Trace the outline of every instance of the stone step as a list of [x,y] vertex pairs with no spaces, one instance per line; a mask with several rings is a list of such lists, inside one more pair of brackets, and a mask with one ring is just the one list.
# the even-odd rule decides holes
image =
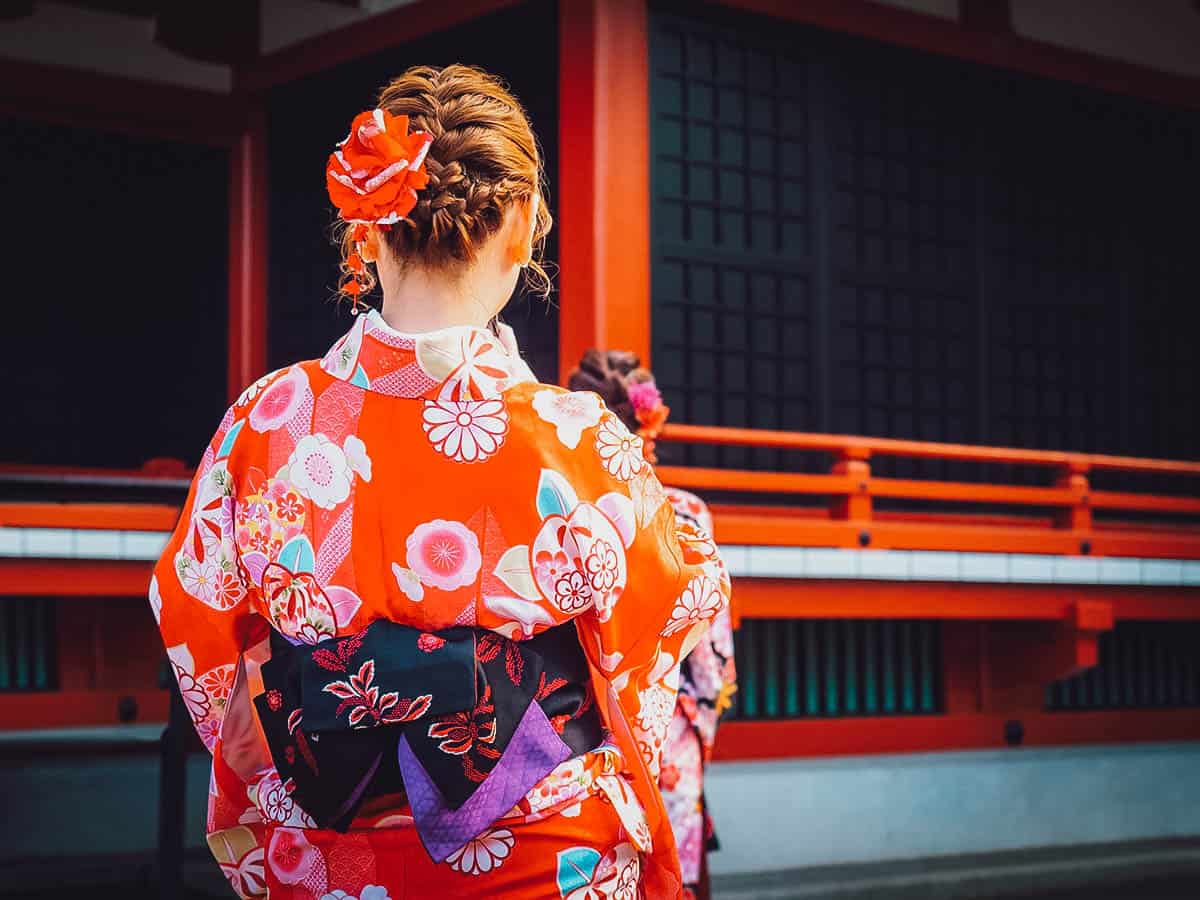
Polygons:
[[1200,838],[1032,849],[974,855],[839,866],[804,868],[784,871],[718,876],[713,879],[713,900],[964,900],[970,898],[1060,897],[1060,892],[1083,891],[1079,900],[1103,900],[1108,897],[1135,900],[1193,900],[1200,897]]

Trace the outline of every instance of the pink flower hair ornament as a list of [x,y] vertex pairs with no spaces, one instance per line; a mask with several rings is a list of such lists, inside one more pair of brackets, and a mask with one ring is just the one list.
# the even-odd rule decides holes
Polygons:
[[670,412],[670,408],[665,403],[653,377],[649,377],[642,380],[630,380],[625,388],[639,424],[638,434],[643,440],[643,455],[649,463],[656,464],[658,460],[655,452],[656,440]]

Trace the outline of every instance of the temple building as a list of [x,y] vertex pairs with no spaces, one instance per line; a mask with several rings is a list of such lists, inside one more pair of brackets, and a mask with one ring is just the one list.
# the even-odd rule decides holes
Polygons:
[[713,0],[262,0],[192,4],[150,0],[36,0],[0,11],[0,165],[7,174],[6,412],[0,446],[0,797],[0,895],[129,876],[193,879],[204,851],[205,753],[173,716],[146,586],[203,448],[232,398],[267,371],[321,354],[351,320],[334,300],[338,265],[322,171],[332,143],[386,81],[412,64],[473,63],[502,75],[526,106],[546,158],[557,283],[550,302],[518,296],[505,313],[540,380],[560,383],[588,347],[632,349],[653,369],[672,414],[658,446],[662,480],[705,497],[733,577],[739,694],[719,734],[707,790],[722,848],[709,861],[721,893],[773,873],[867,871],[934,858],[1006,859],[1010,851],[1084,854],[1072,877],[1083,883],[1152,859],[1200,867],[1200,852],[1170,842],[1200,835],[1200,284],[1195,221],[1200,199],[1200,8],[1190,0]]

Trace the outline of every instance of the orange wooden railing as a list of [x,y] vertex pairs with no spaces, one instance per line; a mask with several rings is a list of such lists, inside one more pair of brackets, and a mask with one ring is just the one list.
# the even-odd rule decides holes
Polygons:
[[[172,529],[179,514],[179,507],[193,474],[180,460],[155,459],[136,469],[108,469],[64,466],[0,464],[0,487],[18,487],[27,499],[0,501],[0,526],[42,528],[109,529],[137,531],[167,531]],[[75,494],[98,491],[111,498],[101,502],[83,500]],[[148,498],[135,501],[127,499],[129,491],[136,491]],[[9,562],[7,575],[12,579],[16,564]],[[39,487],[45,487],[49,496],[39,496]],[[54,495],[61,495],[63,500],[50,499]]]
[[[773,472],[663,465],[657,470],[665,484],[696,490],[711,501],[721,544],[848,547],[1200,558],[1200,498],[1188,494],[1200,472],[1200,463],[828,435],[668,425],[660,441],[825,452],[832,458],[825,473]],[[944,621],[944,645],[962,650],[964,635],[975,635],[977,651],[946,655],[947,723],[960,722],[962,735],[903,733],[892,745],[879,737],[901,733],[870,721],[835,725],[822,745],[814,723],[734,723],[726,727],[722,756],[759,756],[765,728],[772,736],[773,755],[991,746],[1003,740],[997,722],[1038,707],[1045,682],[1095,661],[1097,636],[1119,619],[1184,620],[1200,617],[1193,589],[1093,585],[1065,591],[1055,584],[976,584],[806,580],[801,592],[789,578],[739,578],[734,601],[735,618],[936,618]],[[91,598],[60,619],[60,660],[70,661],[61,675],[63,695],[88,697],[69,714],[61,704],[32,704],[23,696],[0,701],[0,728],[109,722],[116,695],[142,689],[147,715],[157,714],[149,672],[109,674],[102,662],[121,644],[156,647],[152,624],[142,604],[150,563],[136,561],[0,559],[0,594]],[[189,472],[180,465],[156,464],[146,469],[123,471],[0,466],[0,485],[21,484],[21,502],[0,502],[0,526],[119,529],[165,531],[173,527]],[[1048,483],[1044,486],[891,478],[872,473],[872,462],[881,457],[1038,467]],[[1152,726],[1113,731],[1130,716],[1112,713],[1097,718],[1096,733],[1131,739],[1200,737],[1194,715],[1159,713]],[[1154,493],[1095,490],[1090,477],[1097,472],[1149,475],[1171,490]],[[1040,714],[1037,740],[1075,742],[1095,739],[1091,732],[1066,734],[1052,715]],[[69,500],[76,485],[111,502],[45,502],[37,491],[38,482]],[[934,506],[924,512],[883,508],[899,499]],[[133,624],[106,627],[124,611],[144,633],[131,640]],[[758,495],[756,503],[721,501],[728,493]],[[146,502],[125,502],[125,486],[135,487]],[[87,629],[78,626],[85,611],[94,617]],[[971,510],[966,504],[985,504],[990,511]],[[1121,522],[1095,513],[1125,515]],[[1008,659],[1020,672],[1002,669]],[[1102,611],[1098,625],[1087,616]]]
[[[658,472],[664,483],[705,493],[728,492],[811,497],[814,505],[714,504],[722,542],[831,546],[865,546],[890,548],[1200,558],[1200,497],[1182,493],[1200,477],[1200,462],[1180,461],[821,434],[667,424],[659,441],[830,453],[833,461],[827,473],[797,473],[662,465]],[[886,457],[1038,467],[1052,471],[1051,484],[1035,486],[878,477],[872,473],[872,459]],[[1180,493],[1167,494],[1093,489],[1090,476],[1097,472],[1151,475],[1180,484]],[[923,501],[941,509],[921,513],[879,510],[876,499]],[[962,503],[1014,509],[1010,515],[964,513]],[[1137,515],[1137,519],[1095,519],[1096,510]]]
[[[799,473],[663,465],[658,470],[663,482],[712,497],[719,539],[725,543],[1069,554],[1083,555],[1200,558],[1200,497],[1194,493],[1200,462],[911,441],[855,436],[667,424],[659,441],[830,453],[832,461],[827,473]],[[170,505],[116,502],[104,504],[21,502],[0,504],[0,525],[92,528],[167,529],[178,512]],[[0,465],[0,482],[47,483],[119,489],[126,487],[185,488],[189,472],[179,461],[156,460],[137,470],[124,471],[35,466]],[[1035,467],[1052,473],[1045,486],[880,477],[872,472],[872,461],[882,457]],[[1149,493],[1094,489],[1090,475],[1099,472],[1155,477],[1180,486],[1176,493]],[[932,508],[919,512],[880,508],[879,499],[917,501]],[[720,502],[721,492],[766,495],[761,503]],[[1009,510],[1005,513],[970,511],[968,503]]]
[[[1200,463],[844,436],[668,424],[659,441],[829,453],[827,472],[799,473],[663,465],[657,471],[665,484],[696,490],[710,501],[720,544],[775,545],[1153,557],[1200,559],[1200,499],[1195,493]],[[739,578],[733,595],[734,622],[742,618],[930,618],[942,620],[945,715],[892,719],[736,721],[723,726],[716,757],[726,759],[1003,747],[1007,722],[1019,718],[1031,744],[1200,739],[1200,720],[1193,709],[1051,714],[1041,710],[1046,683],[1097,663],[1099,636],[1118,620],[1192,620],[1200,618],[1195,589],[1097,585],[939,583],[805,579]],[[880,477],[872,472],[872,462],[881,457],[1036,467],[1048,483],[1038,486]],[[1166,493],[1096,490],[1091,477],[1097,472],[1152,476],[1172,489]],[[721,502],[729,493],[758,495],[755,502]],[[894,508],[897,501],[921,501],[922,512]]]

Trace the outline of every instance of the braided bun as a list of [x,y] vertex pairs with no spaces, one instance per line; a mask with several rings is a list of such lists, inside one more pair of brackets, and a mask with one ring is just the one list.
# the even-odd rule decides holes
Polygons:
[[[519,102],[497,78],[475,67],[453,65],[442,68],[423,66],[411,68],[382,89],[377,106],[395,115],[409,115],[412,129],[426,132],[434,137],[424,162],[429,182],[418,194],[417,204],[407,216],[387,230],[387,244],[400,260],[436,269],[472,262],[481,246],[501,227],[508,206],[543,195],[545,179],[538,147],[526,114]],[[544,202],[538,204],[534,235],[535,254],[525,273],[532,289],[548,294],[551,282],[538,259],[552,222]],[[348,233],[342,239],[344,267],[347,272],[353,248]]]

